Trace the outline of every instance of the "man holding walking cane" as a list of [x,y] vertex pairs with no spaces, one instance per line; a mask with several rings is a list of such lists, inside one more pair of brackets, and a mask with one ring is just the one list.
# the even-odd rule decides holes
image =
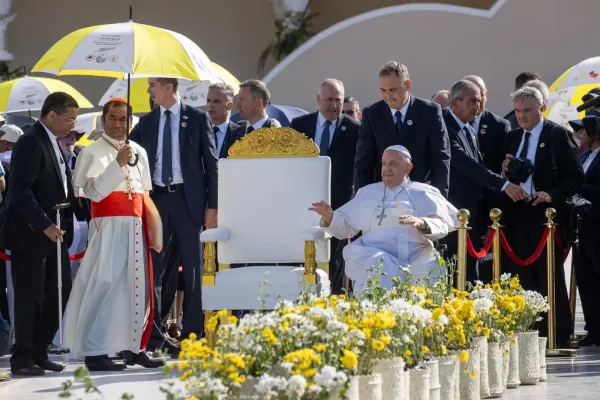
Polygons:
[[[13,375],[28,376],[44,375],[45,370],[59,372],[65,369],[63,365],[50,361],[46,349],[53,339],[59,326],[59,287],[62,287],[62,308],[66,305],[71,289],[71,275],[68,250],[72,238],[73,224],[73,207],[62,208],[56,211],[57,205],[67,203],[74,205],[75,201],[70,172],[66,165],[66,160],[59,147],[57,139],[68,134],[74,127],[79,107],[75,99],[65,93],[57,92],[49,95],[44,101],[40,118],[18,141],[13,151],[11,161],[11,189],[6,200],[6,208],[0,223],[0,247],[11,251],[13,284],[15,295],[15,335],[16,347],[10,361]],[[62,265],[60,277],[56,269]],[[57,243],[61,243],[59,255]],[[55,221],[58,213],[60,220]]]

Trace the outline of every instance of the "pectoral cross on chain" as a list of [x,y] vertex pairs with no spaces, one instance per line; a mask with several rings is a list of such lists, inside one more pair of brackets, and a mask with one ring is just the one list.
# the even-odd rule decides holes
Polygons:
[[378,220],[378,225],[381,226],[382,222],[385,217],[387,217],[387,214],[384,214],[385,209],[382,209],[381,213],[377,216]]

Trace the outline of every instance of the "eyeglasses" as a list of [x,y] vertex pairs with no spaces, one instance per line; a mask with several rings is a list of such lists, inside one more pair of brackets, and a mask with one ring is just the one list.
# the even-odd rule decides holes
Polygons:
[[76,122],[76,118],[71,118],[62,113],[53,110],[57,115],[62,117],[67,120],[70,124],[75,124]]
[[356,114],[356,111],[354,110],[343,110],[342,113],[346,115],[352,116]]

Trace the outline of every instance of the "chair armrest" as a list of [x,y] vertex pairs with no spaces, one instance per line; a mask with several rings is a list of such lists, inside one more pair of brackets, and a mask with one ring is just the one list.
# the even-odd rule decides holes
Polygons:
[[200,234],[200,238],[201,242],[210,242],[225,241],[230,238],[230,232],[228,228],[222,227],[218,227],[216,228],[208,229],[204,231]]
[[315,226],[310,228],[306,231],[301,234],[301,239],[304,241],[315,241],[319,240],[330,239],[331,235],[325,231],[322,227]]

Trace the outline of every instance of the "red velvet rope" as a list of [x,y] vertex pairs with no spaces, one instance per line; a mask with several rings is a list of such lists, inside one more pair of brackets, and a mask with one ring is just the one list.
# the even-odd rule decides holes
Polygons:
[[[74,261],[82,259],[85,254],[86,250],[85,248],[82,252],[76,254],[70,255],[69,256],[69,260]],[[0,260],[9,261],[11,261],[11,257],[3,252],[1,250],[0,253]]]
[[501,244],[511,260],[516,264],[520,266],[527,266],[531,264],[538,259],[545,247],[547,239],[550,233],[550,228],[546,227],[543,234],[541,239],[534,253],[528,258],[524,260],[520,259],[513,251],[507,241],[503,232],[501,230]]
[[467,249],[470,255],[474,258],[481,258],[485,256],[489,251],[492,245],[496,230],[494,229],[489,229],[487,237],[485,243],[480,251],[476,251],[472,243],[469,235],[467,233]]
[[555,231],[554,238],[557,246],[559,250],[561,250],[563,254],[563,262],[566,261],[566,260],[568,256],[568,251],[564,246],[558,233],[558,231]]

